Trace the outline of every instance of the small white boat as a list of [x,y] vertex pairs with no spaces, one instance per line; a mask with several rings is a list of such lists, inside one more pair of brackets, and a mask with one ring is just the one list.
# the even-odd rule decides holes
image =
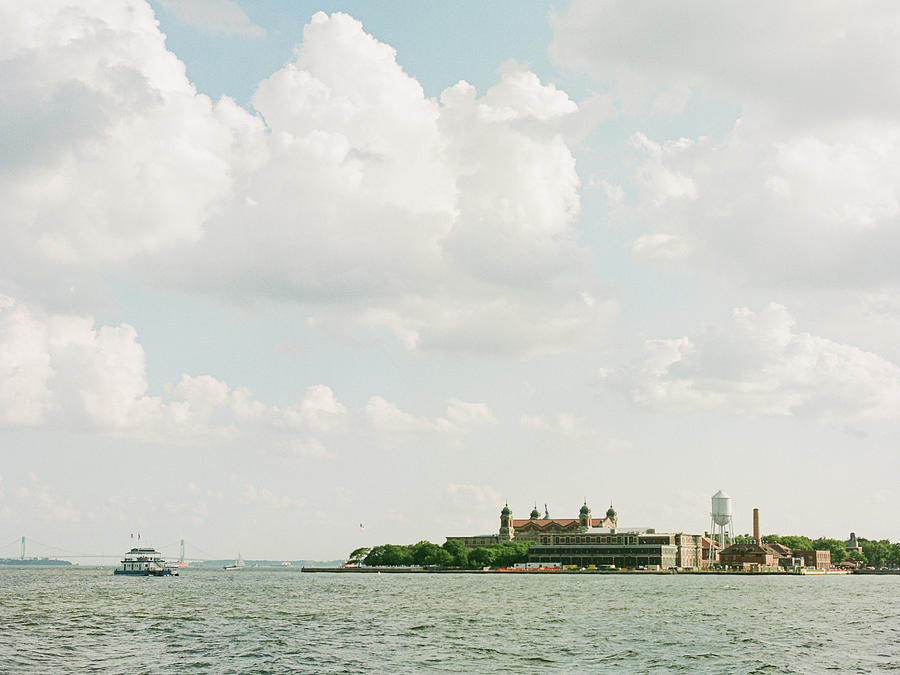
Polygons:
[[234,564],[224,566],[223,569],[228,570],[235,570],[244,568],[245,564],[239,552],[237,559],[236,559]]

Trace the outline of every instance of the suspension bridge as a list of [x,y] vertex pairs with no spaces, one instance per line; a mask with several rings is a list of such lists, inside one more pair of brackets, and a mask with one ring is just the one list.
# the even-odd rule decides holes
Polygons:
[[[29,537],[22,536],[0,546],[0,560],[8,561],[61,560],[75,561],[84,559],[105,560],[120,560],[125,549],[115,553],[95,553],[72,550],[39,541]],[[172,551],[178,551],[177,561],[186,563],[216,560],[231,560],[233,556],[218,555],[210,553],[183,539],[180,539],[160,547],[156,547],[167,559],[175,560],[176,556],[172,555]],[[140,540],[131,538],[129,546],[140,546]]]

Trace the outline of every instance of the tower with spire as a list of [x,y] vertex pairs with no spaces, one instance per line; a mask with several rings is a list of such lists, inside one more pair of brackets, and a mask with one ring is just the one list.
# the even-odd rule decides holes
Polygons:
[[606,527],[617,528],[617,513],[613,507],[612,501],[609,508],[606,513]]
[[583,504],[579,512],[579,523],[581,527],[586,529],[591,527],[591,512],[590,507],[586,504],[586,497]]
[[501,511],[500,519],[499,540],[501,541],[509,541],[513,539],[514,535],[514,530],[512,512],[507,502]]

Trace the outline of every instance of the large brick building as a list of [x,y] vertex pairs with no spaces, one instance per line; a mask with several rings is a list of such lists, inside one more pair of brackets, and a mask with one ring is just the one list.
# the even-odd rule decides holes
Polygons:
[[589,507],[585,501],[576,518],[550,518],[546,508],[543,518],[535,506],[528,519],[515,519],[507,503],[501,511],[499,533],[495,535],[459,536],[447,538],[462,541],[471,548],[499,543],[505,541],[530,541],[529,562],[544,563],[559,563],[563,565],[628,567],[697,568],[704,566],[704,536],[680,533],[658,533],[648,528],[618,528],[618,515],[611,505],[603,518],[593,518]]
[[590,509],[585,502],[576,518],[550,518],[546,505],[543,518],[535,505],[528,519],[514,519],[511,510],[507,503],[501,511],[499,533],[468,536],[451,536],[446,539],[462,541],[469,548],[492,545],[505,541],[537,542],[557,536],[575,535],[592,528],[600,527],[615,528],[617,524],[617,515],[612,506],[607,510],[605,518],[592,518]]

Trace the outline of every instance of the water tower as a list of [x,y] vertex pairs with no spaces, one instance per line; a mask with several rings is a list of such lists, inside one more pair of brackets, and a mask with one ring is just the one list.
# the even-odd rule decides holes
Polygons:
[[[725,549],[726,540],[733,540],[733,528],[732,505],[731,497],[727,495],[724,491],[720,490],[712,498],[711,523],[711,531],[713,538],[718,537],[720,551]],[[714,547],[710,544],[709,555],[709,563],[711,566],[714,562]]]

